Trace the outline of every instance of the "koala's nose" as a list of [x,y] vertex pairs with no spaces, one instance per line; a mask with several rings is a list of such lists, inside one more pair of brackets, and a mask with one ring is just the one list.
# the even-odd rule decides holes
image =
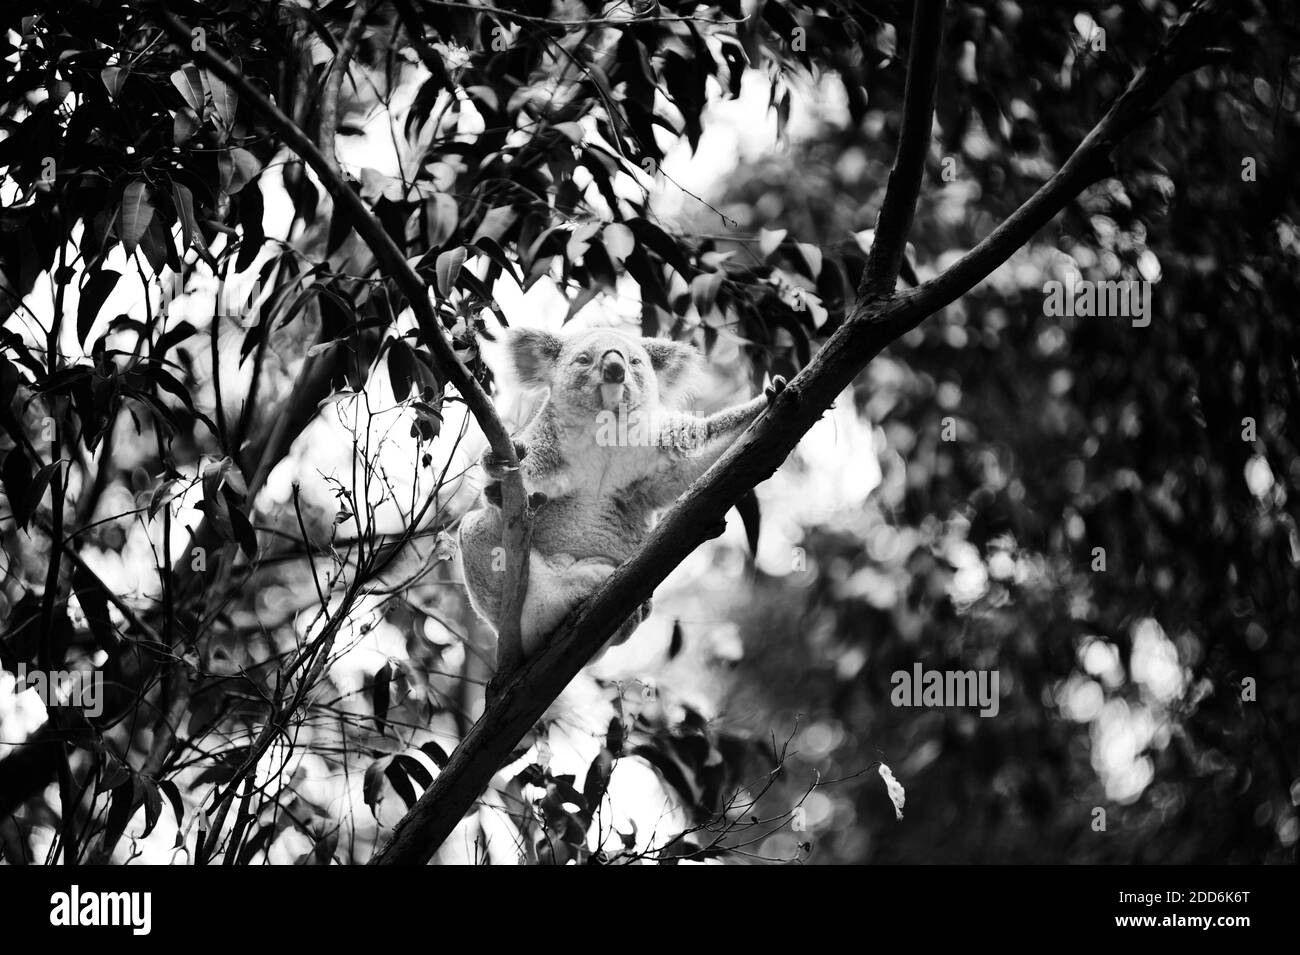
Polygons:
[[602,377],[603,382],[612,384],[625,382],[626,370],[623,355],[616,350],[611,349],[604,354],[601,359]]

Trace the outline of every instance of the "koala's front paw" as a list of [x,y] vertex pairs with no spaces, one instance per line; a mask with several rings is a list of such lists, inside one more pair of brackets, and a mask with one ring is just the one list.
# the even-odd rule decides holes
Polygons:
[[[480,463],[486,477],[483,490],[485,499],[494,506],[500,507],[502,502],[500,482],[507,476],[511,469],[510,465],[500,457],[490,447],[481,456]],[[522,461],[528,453],[527,447],[519,441],[514,441],[514,447],[517,460]]]
[[777,375],[773,377],[771,384],[765,390],[765,394],[769,407],[773,404],[776,398],[786,387],[787,381],[783,376]]
[[[511,469],[509,463],[499,456],[495,454],[492,448],[488,447],[481,456],[480,463],[489,481],[499,481],[505,478]],[[517,460],[521,461],[527,456],[528,450],[524,444],[518,441],[513,441],[514,447]]]
[[[484,486],[484,497],[491,504],[499,508],[503,506],[502,485],[501,481],[495,481]],[[546,504],[549,499],[544,492],[533,492],[528,495],[527,506],[534,511]]]

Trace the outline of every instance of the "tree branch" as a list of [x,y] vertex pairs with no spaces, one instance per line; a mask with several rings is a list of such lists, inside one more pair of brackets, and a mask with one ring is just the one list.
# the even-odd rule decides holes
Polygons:
[[543,649],[508,680],[450,757],[439,776],[395,828],[391,840],[377,851],[370,864],[420,864],[428,861],[488,785],[520,739],[613,632],[652,591],[718,524],[742,494],[770,476],[814,423],[877,353],[937,310],[963,294],[1005,260],[1110,165],[1110,148],[1148,118],[1156,102],[1183,73],[1200,65],[1199,55],[1213,39],[1229,0],[1203,0],[1178,23],[1144,68],[1079,146],[1062,168],[1011,217],[941,276],[909,292],[858,303],[850,317],[776,398],[772,406],[669,510],[638,551],[615,571],[598,592],[566,621]]
[[[527,582],[529,523],[526,495],[513,444],[487,393],[456,355],[430,303],[425,284],[374,215],[302,129],[229,62],[209,48],[194,51],[192,56],[238,92],[242,101],[254,108],[290,149],[311,166],[339,209],[346,214],[360,237],[372,251],[383,272],[393,278],[409,301],[425,342],[448,380],[455,386],[484,433],[496,456],[509,466],[502,484],[503,544],[506,553],[505,590],[507,612],[499,638],[508,658],[516,655],[513,648],[520,645],[518,611]],[[184,49],[190,49],[191,29],[156,1],[152,5],[153,18]]]
[[914,10],[899,143],[876,226],[875,235],[859,290],[859,297],[867,300],[894,292],[913,218],[932,137],[938,57],[942,33],[944,0],[919,0]]
[[343,83],[349,71],[353,53],[360,39],[364,26],[364,21],[370,5],[369,0],[359,0],[354,8],[350,22],[338,51],[331,63],[326,85],[319,112],[319,130],[320,152],[334,174],[340,175],[341,171],[336,155],[335,148],[339,116],[339,103]]

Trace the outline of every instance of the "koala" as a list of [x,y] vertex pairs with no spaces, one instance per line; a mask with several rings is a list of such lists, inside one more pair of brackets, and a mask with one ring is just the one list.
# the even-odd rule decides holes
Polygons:
[[[550,389],[546,400],[515,441],[526,492],[546,496],[535,512],[528,584],[520,620],[524,655],[532,656],[559,624],[638,548],[650,530],[656,512],[668,506],[698,478],[764,410],[786,382],[778,377],[765,395],[704,418],[677,411],[703,358],[692,346],[664,339],[640,338],[609,328],[557,335],[537,330],[512,330],[506,346],[519,381],[526,387]],[[504,569],[500,483],[504,463],[489,450],[481,461],[487,478],[483,505],[463,517],[459,538],[466,585],[473,609],[499,632]],[[649,613],[649,600],[611,637],[610,646],[624,642]]]

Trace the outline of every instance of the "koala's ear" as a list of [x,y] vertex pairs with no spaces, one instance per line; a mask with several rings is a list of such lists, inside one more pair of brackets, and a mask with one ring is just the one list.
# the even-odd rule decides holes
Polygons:
[[687,344],[666,339],[646,338],[640,341],[649,356],[657,377],[661,398],[679,394],[689,388],[692,379],[702,363],[702,358],[696,349]]
[[506,345],[517,376],[521,384],[530,387],[549,386],[562,349],[562,341],[557,335],[534,329],[513,329],[508,333]]

